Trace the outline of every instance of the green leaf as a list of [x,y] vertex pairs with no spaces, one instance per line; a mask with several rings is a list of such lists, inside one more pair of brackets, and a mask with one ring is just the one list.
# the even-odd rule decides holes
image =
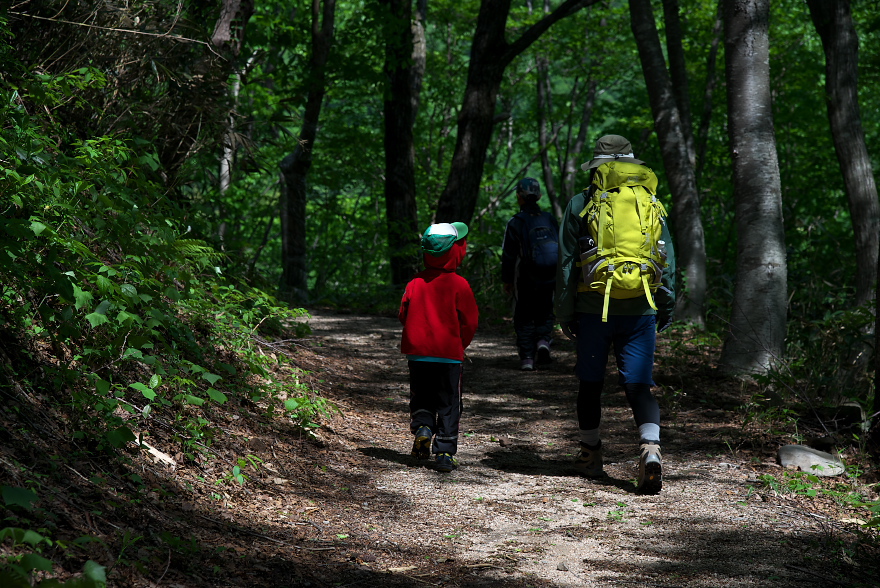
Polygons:
[[138,300],[138,294],[137,290],[133,285],[129,284],[122,284],[120,288],[123,295],[131,299]]
[[216,384],[216,382],[222,379],[222,376],[217,375],[212,373],[204,373],[203,375],[202,373],[202,378],[206,380],[212,385]]
[[149,384],[150,389],[154,389],[161,385],[161,380],[162,382],[161,376],[158,374],[154,374],[150,379]]
[[214,401],[220,404],[226,403],[228,399],[225,394],[213,388],[209,388],[207,391],[208,396]]
[[204,399],[195,396],[193,395],[187,394],[183,396],[187,402],[194,405],[199,406],[203,405],[205,401]]
[[142,383],[137,382],[129,385],[129,387],[133,388],[141,392],[143,396],[152,401],[156,398],[156,392]]
[[134,348],[127,348],[123,355],[123,359],[127,359],[131,358],[140,359],[143,357],[143,353],[139,350]]
[[29,529],[25,530],[20,542],[35,546],[41,543],[45,542],[51,544],[51,541],[49,539],[34,531]]
[[127,426],[122,426],[106,433],[106,437],[109,443],[114,447],[119,448],[123,447],[126,443],[137,440],[134,434]]
[[83,290],[78,286],[74,284],[73,286],[75,301],[75,308],[79,310],[88,305],[89,305],[93,298],[91,293]]
[[107,583],[106,571],[105,567],[89,559],[84,565],[83,572],[85,576],[95,582]]
[[32,220],[30,226],[31,230],[35,236],[39,236],[47,227],[46,225],[38,221]]
[[96,388],[99,394],[103,395],[107,395],[110,389],[111,385],[110,383],[100,378],[96,383]]
[[109,323],[109,321],[105,314],[95,312],[87,315],[85,317],[93,328],[98,326],[102,324]]
[[29,553],[22,556],[20,563],[21,567],[27,571],[36,570],[46,572],[51,572],[53,568],[53,565],[51,561],[35,553]]
[[33,509],[33,504],[38,500],[38,496],[33,492],[24,488],[6,486],[2,486],[2,498],[7,506],[16,505],[21,507],[29,511]]

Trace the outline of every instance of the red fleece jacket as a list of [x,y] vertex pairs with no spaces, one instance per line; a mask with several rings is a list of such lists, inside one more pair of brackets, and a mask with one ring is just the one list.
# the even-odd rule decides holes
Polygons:
[[418,273],[407,285],[399,311],[399,320],[404,325],[401,350],[403,354],[443,358],[463,361],[464,351],[473,339],[478,321],[478,309],[473,292],[467,280],[455,272],[466,254],[466,239],[455,242],[450,250],[440,257],[424,254],[426,269]]

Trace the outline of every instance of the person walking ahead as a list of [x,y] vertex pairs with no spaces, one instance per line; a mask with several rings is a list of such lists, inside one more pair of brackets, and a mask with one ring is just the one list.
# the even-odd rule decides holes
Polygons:
[[593,158],[580,167],[590,174],[590,188],[570,199],[561,228],[555,311],[564,333],[577,343],[576,375],[579,381],[577,412],[580,434],[580,451],[575,467],[586,477],[604,477],[602,450],[599,429],[601,418],[601,396],[609,350],[613,346],[618,370],[618,382],[623,388],[638,428],[640,453],[637,487],[641,493],[655,494],[662,488],[662,461],[660,449],[660,409],[652,393],[656,333],[670,326],[675,302],[674,279],[675,266],[673,245],[665,221],[665,211],[655,196],[657,182],[654,173],[635,157],[629,141],[620,135],[606,135],[597,140]]
[[524,178],[517,184],[516,195],[520,210],[508,223],[502,246],[502,280],[506,294],[514,296],[514,326],[521,371],[534,371],[536,362],[542,364],[551,362],[550,348],[555,321],[553,314],[553,301],[558,253],[557,243],[559,230],[557,220],[548,212],[542,212],[537,202],[541,195],[540,186],[535,178]]
[[411,454],[418,459],[428,459],[432,451],[432,437],[437,471],[450,472],[458,465],[455,459],[462,406],[462,364],[464,352],[474,337],[478,321],[478,309],[472,289],[466,279],[455,272],[466,255],[468,228],[463,222],[432,224],[420,238],[426,269],[420,272],[407,284],[398,315],[403,327],[401,352],[407,355],[410,375],[410,428],[415,437]]

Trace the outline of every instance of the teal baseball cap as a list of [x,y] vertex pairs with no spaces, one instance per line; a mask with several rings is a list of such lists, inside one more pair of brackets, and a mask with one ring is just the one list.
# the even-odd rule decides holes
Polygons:
[[468,232],[468,228],[466,224],[459,222],[451,223],[439,223],[430,225],[425,231],[422,236],[420,244],[422,249],[427,253],[436,256],[440,256],[450,250],[455,242],[466,237]]

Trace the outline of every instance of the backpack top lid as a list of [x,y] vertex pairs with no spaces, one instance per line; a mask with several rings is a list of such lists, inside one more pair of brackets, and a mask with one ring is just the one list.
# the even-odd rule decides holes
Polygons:
[[635,158],[631,144],[627,139],[619,135],[605,135],[597,140],[592,159],[581,166],[582,171],[588,171],[610,161],[618,161],[639,164],[643,164],[644,162]]

